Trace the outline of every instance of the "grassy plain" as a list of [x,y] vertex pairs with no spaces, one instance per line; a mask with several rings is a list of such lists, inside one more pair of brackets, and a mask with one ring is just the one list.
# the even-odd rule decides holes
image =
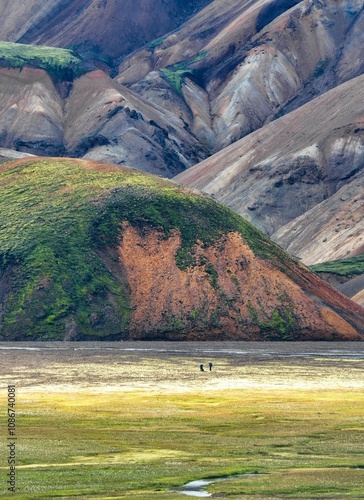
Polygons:
[[[171,343],[170,352],[101,350],[66,348],[44,351],[0,350],[2,383],[0,408],[6,408],[6,384],[15,383],[17,390],[17,492],[11,495],[13,499],[131,498],[141,500],[190,498],[172,490],[191,480],[248,473],[260,473],[254,476],[238,477],[205,488],[216,498],[267,500],[271,499],[364,498],[363,358],[347,356],[323,358],[319,356],[287,357],[205,352],[197,349],[187,352]],[[2,432],[1,495],[7,497],[5,436]],[[213,371],[199,372],[199,363],[214,362]]]

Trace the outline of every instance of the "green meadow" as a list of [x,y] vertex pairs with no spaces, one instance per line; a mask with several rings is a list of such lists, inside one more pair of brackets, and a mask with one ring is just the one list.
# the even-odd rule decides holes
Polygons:
[[[363,419],[364,395],[362,390],[344,386],[343,379],[361,369],[361,362],[347,360],[344,372],[322,366],[311,369],[317,379],[326,378],[331,385],[330,389],[299,387],[304,368],[285,367],[286,373],[290,373],[295,386],[285,389],[275,383],[285,377],[280,363],[265,366],[265,372],[259,375],[260,368],[244,365],[244,374],[232,365],[231,373],[236,372],[237,380],[263,380],[264,387],[231,388],[231,384],[224,387],[205,373],[206,383],[210,380],[209,390],[202,390],[203,382],[196,372],[196,384],[184,379],[184,390],[172,381],[169,388],[165,386],[173,366],[188,367],[187,360],[173,359],[173,365],[162,361],[132,361],[125,369],[132,380],[140,365],[140,381],[148,384],[149,389],[141,390],[140,386],[114,387],[121,375],[114,370],[122,363],[90,367],[99,383],[96,388],[76,382],[82,371],[79,365],[64,365],[59,376],[65,380],[74,380],[74,385],[67,388],[36,385],[29,389],[25,382],[17,391],[16,450],[17,464],[16,475],[17,487],[13,499],[115,499],[133,498],[137,500],[193,498],[172,490],[196,479],[236,476],[207,486],[206,490],[216,498],[265,500],[270,499],[355,499],[364,498],[364,430]],[[0,496],[7,496],[5,481],[7,471],[6,462],[2,459]],[[29,385],[39,374],[35,366],[29,373]],[[5,407],[5,389],[1,390],[1,408]],[[53,370],[48,367],[44,372],[47,377]],[[256,474],[251,476],[237,476],[246,473]],[[217,377],[219,373],[211,372],[211,377]],[[220,361],[220,371],[226,370]]]

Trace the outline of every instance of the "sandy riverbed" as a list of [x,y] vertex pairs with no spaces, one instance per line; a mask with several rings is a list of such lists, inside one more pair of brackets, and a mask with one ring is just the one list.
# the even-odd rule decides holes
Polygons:
[[[63,392],[84,390],[95,392],[132,391],[152,391],[177,392],[233,389],[292,390],[331,389],[360,390],[364,389],[364,343],[314,342],[291,343],[225,342],[190,342],[186,343],[150,342],[92,343],[0,343],[0,385],[14,384],[26,391],[50,390]],[[199,367],[202,362],[206,368],[202,373]],[[208,368],[208,362],[213,362],[212,372]]]

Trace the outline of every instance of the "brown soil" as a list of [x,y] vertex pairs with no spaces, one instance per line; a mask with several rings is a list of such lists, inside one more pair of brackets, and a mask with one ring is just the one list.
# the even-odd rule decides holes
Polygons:
[[[312,293],[343,311],[342,302],[347,300],[349,312],[354,318],[356,306],[314,275],[309,276],[315,283],[308,282],[307,270],[298,268],[292,272],[303,289],[286,275],[263,260],[256,257],[238,233],[231,233],[223,238],[216,244],[205,249],[200,245],[195,246],[195,256],[197,265],[184,270],[178,268],[175,260],[176,254],[181,245],[181,239],[177,232],[167,240],[162,232],[148,229],[143,233],[124,222],[119,251],[121,267],[131,290],[131,305],[133,310],[131,314],[130,339],[162,338],[171,340],[238,339],[258,340],[264,338],[264,324],[269,324],[276,310],[283,318],[287,311],[292,311],[295,328],[299,333],[292,333],[294,340],[299,334],[299,339],[319,338],[324,339],[360,339],[358,332],[344,319],[331,309],[324,307],[308,294]],[[211,272],[211,264],[215,277]]]

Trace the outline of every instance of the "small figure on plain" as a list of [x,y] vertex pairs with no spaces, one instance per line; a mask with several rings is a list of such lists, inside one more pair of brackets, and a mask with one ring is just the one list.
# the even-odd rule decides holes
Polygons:
[[209,362],[209,370],[212,371],[212,366],[213,366],[212,362]]
[[202,371],[203,373],[204,369],[204,365],[202,364],[200,364],[200,371]]

